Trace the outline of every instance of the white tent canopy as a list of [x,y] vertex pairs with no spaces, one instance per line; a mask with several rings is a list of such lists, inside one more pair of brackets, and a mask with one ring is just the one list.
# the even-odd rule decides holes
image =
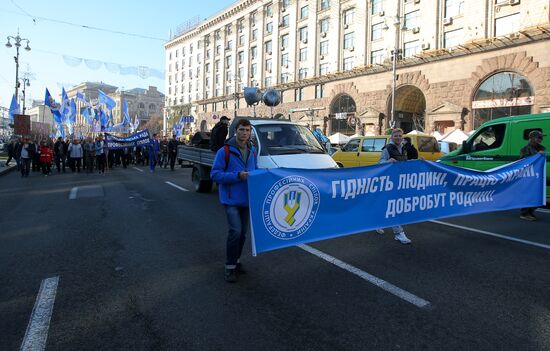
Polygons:
[[436,140],[440,141],[442,139],[443,135],[437,131],[434,131],[432,134],[432,136],[436,138]]
[[454,142],[460,145],[468,138],[468,134],[467,134],[463,131],[459,129],[456,129],[444,135],[440,140],[441,141]]
[[347,143],[350,139],[351,138],[341,133],[335,133],[329,137],[331,144],[343,144]]

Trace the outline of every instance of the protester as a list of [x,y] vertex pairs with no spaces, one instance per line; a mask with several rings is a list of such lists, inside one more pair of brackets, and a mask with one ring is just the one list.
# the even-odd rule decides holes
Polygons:
[[53,153],[49,146],[47,145],[45,141],[42,141],[40,145],[40,163],[42,170],[43,176],[47,176],[52,173],[51,172],[51,167],[53,159]]
[[157,134],[153,134],[153,138],[150,144],[149,145],[149,161],[150,171],[151,173],[155,171],[155,167],[157,163],[159,157],[160,151],[160,146]]
[[176,135],[173,135],[169,142],[167,147],[168,151],[168,157],[170,165],[170,169],[173,171],[175,166],[175,162],[177,157],[177,150],[179,142],[178,141],[176,137]]
[[222,116],[219,122],[215,124],[215,125],[211,131],[210,138],[210,149],[215,152],[219,150],[220,148],[224,146],[225,141],[228,134],[228,127],[230,119],[226,116]]
[[7,161],[5,162],[5,166],[8,167],[10,162],[12,159],[16,160],[16,163],[18,163],[16,158],[15,155],[16,144],[15,140],[11,140],[7,147],[8,157]]
[[[538,130],[534,130],[529,133],[529,141],[527,145],[523,147],[520,151],[520,158],[525,158],[534,155],[538,153],[545,154],[545,147],[541,144],[543,139],[543,134]],[[520,218],[524,220],[531,221],[536,221],[537,217],[533,214],[538,207],[532,207],[528,208],[521,208],[520,213]]]
[[[404,146],[403,139],[403,130],[399,128],[391,130],[391,139],[389,143],[383,148],[380,159],[379,163],[390,163],[406,161],[408,159],[406,150]],[[407,237],[402,226],[398,225],[392,228],[394,235],[394,239],[401,242],[403,244],[410,244],[411,240]],[[383,229],[377,229],[376,231],[381,234],[384,233]]]
[[222,148],[217,151],[211,173],[212,180],[218,183],[220,202],[224,205],[228,224],[228,233],[226,247],[225,280],[231,283],[237,281],[237,270],[242,269],[239,261],[246,238],[246,234],[249,224],[249,213],[247,179],[250,171],[254,171],[257,167],[257,157],[255,147],[250,143],[251,123],[246,119],[240,119],[236,126],[236,135],[228,140]]
[[160,154],[161,152],[160,158],[159,167],[167,168],[168,162],[168,142],[166,136],[163,136],[162,140],[160,142]]
[[20,168],[22,177],[28,177],[30,172],[31,161],[34,156],[36,152],[36,148],[34,144],[30,142],[28,138],[23,138],[23,140],[18,151],[17,152],[20,158],[21,165]]
[[81,168],[83,153],[82,145],[80,144],[79,140],[75,139],[69,146],[68,150],[71,160],[70,166],[73,173],[75,172],[75,168],[78,173],[79,173]]
[[414,145],[413,145],[410,137],[404,137],[403,140],[403,147],[406,152],[408,161],[409,160],[418,159],[418,152]]
[[95,147],[96,160],[97,168],[99,172],[99,174],[105,174],[106,158],[106,156],[104,150],[104,143],[101,136],[98,136],[94,145]]
[[40,155],[40,146],[36,144],[34,140],[33,139],[29,139],[29,144],[31,144],[34,151],[34,152],[31,158],[32,166],[32,172],[40,172],[41,170]]
[[65,172],[66,153],[65,152],[65,143],[61,137],[59,137],[55,143],[54,146],[54,154],[57,171],[57,173],[64,172]]

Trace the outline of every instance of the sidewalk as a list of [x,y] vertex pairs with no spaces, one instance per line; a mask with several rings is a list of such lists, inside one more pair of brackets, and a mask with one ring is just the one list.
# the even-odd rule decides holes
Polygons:
[[0,160],[0,176],[4,175],[13,170],[16,169],[16,164],[14,161],[16,160],[12,160],[12,161],[8,167],[5,167],[5,160]]

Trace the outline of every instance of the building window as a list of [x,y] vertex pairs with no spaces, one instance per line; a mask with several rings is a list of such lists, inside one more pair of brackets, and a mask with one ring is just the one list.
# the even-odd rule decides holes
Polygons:
[[349,32],[351,33],[346,33],[344,36],[344,46],[343,44],[344,49],[350,49],[354,47],[354,32]]
[[193,44],[190,44],[190,51],[189,49],[191,56],[193,53]]
[[289,54],[287,53],[281,55],[281,66],[287,68],[289,63]]
[[372,6],[371,13],[374,14],[378,14],[382,12],[383,10],[383,0],[372,0]]
[[315,97],[316,99],[323,98],[324,96],[324,84],[318,84],[316,85],[315,86]]
[[255,77],[257,73],[257,64],[255,63],[254,62],[251,66],[251,78]]
[[229,40],[227,41],[226,50],[232,50],[233,46],[233,41],[231,40]]
[[327,40],[320,42],[320,49],[319,54],[322,55],[327,55],[328,53],[328,49],[329,41]]
[[240,51],[239,53],[238,51],[238,56],[239,64],[242,64],[244,61],[244,51]]
[[205,72],[209,73],[210,71],[210,63],[207,63],[205,66]]
[[343,20],[344,18],[344,23],[345,25],[349,25],[353,24],[354,19],[354,15],[355,9],[349,9],[345,11],[344,10]]
[[383,35],[383,32],[384,22],[372,25],[371,40],[375,40],[382,39]]
[[272,78],[270,77],[265,77],[264,80],[264,87],[270,87],[272,84]]
[[445,18],[448,18],[461,15],[463,14],[464,4],[464,0],[445,0]]
[[303,43],[307,43],[308,35],[307,26],[299,29],[299,40],[303,42]]
[[295,101],[302,101],[304,98],[304,88],[297,88],[299,89],[295,89]]
[[404,28],[408,30],[410,30],[416,27],[419,27],[418,22],[420,12],[421,11],[417,10],[405,14],[404,21]]
[[206,59],[210,59],[211,55],[211,51],[209,48],[206,52]]
[[308,71],[307,68],[302,68],[300,69],[299,70],[299,79],[306,79],[308,75]]
[[526,77],[514,72],[500,72],[488,78],[481,84],[477,90],[472,103],[474,122],[473,128],[477,128],[482,124],[487,121],[502,117],[517,115],[530,114],[533,102],[533,92],[530,82]]
[[216,48],[216,55],[220,55],[221,51],[221,45],[217,45]]
[[258,47],[254,46],[252,47],[251,48],[251,59],[255,59],[257,56],[257,48]]
[[321,19],[319,23],[320,28],[320,32],[323,33],[328,33],[329,29],[329,18],[323,18],[325,19]]
[[307,5],[302,7],[301,6],[300,13],[300,19],[303,20],[301,19],[306,19],[308,16],[308,7]]
[[420,52],[420,42],[417,40],[409,42],[408,42],[404,44],[404,57],[410,57]]
[[288,83],[289,79],[289,73],[281,73],[280,78],[280,83]]
[[271,40],[266,42],[265,43],[265,53],[270,55],[272,52],[272,42]]
[[220,67],[220,60],[216,60],[214,65],[215,67],[215,71],[218,72]]
[[226,57],[226,68],[230,68],[232,64],[232,56],[230,55]]
[[456,46],[464,42],[464,36],[463,29],[461,28],[459,29],[447,32],[444,33],[444,48],[448,48]]
[[200,64],[201,63],[201,59],[202,57],[200,53],[198,53],[197,56],[197,63]]
[[302,62],[306,61],[307,59],[307,48],[301,48],[299,52],[299,61]]
[[252,32],[252,36],[251,40],[253,41],[257,40],[258,29],[257,31],[257,29],[253,29]]
[[271,34],[273,31],[273,26],[272,22],[267,22],[266,25],[266,33]]
[[220,80],[220,75],[219,73],[215,75],[215,83],[218,84],[219,84]]
[[328,71],[329,65],[328,63],[323,63],[325,64],[320,64],[319,69],[319,73],[321,76],[324,75],[328,74],[329,70]]
[[270,73],[271,73],[272,69],[272,59],[266,59],[265,62],[265,70]]
[[284,48],[288,48],[289,44],[289,35],[287,34],[281,36],[281,47]]
[[282,19],[281,26],[285,28],[289,26],[289,15],[286,15],[282,17]]
[[290,0],[281,0],[281,4],[283,8],[286,8],[290,6]]
[[240,35],[239,38],[239,46],[243,46],[245,42],[245,37],[244,35]]
[[232,26],[233,25],[230,24],[226,25],[225,29],[226,35],[228,35],[232,34]]
[[330,0],[321,0],[320,6],[320,10],[325,10],[329,8],[330,8]]
[[348,57],[343,60],[343,70],[346,71],[351,70],[353,68],[353,64],[354,58],[352,57]]
[[255,26],[255,25],[257,21],[257,14],[258,13],[254,12],[250,14],[250,24],[251,26]]
[[518,32],[520,28],[520,13],[510,15],[495,19],[495,36],[500,36],[511,33]]
[[226,71],[226,73],[225,78],[226,82],[231,82],[231,71],[227,70],[229,71]]
[[376,50],[371,52],[371,64],[382,64],[384,60],[384,50],[382,49],[380,50]]
[[271,17],[273,16],[273,11],[272,4],[267,4],[269,5],[266,5],[264,9],[264,14],[265,12],[266,16]]

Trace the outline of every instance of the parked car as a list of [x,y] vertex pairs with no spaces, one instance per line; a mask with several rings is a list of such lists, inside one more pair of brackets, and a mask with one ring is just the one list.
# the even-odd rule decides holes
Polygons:
[[[381,135],[379,136],[365,136],[352,138],[343,148],[332,155],[333,158],[340,167],[352,167],[373,165],[378,163],[383,149],[390,139],[390,135]],[[434,161],[440,158],[443,154],[440,150],[437,140],[432,136],[424,134],[406,134],[405,136],[410,137],[412,143],[418,151],[420,158]]]
[[443,154],[447,154],[451,152],[456,150],[458,148],[458,144],[454,142],[444,141],[438,141],[439,146],[441,151]]

